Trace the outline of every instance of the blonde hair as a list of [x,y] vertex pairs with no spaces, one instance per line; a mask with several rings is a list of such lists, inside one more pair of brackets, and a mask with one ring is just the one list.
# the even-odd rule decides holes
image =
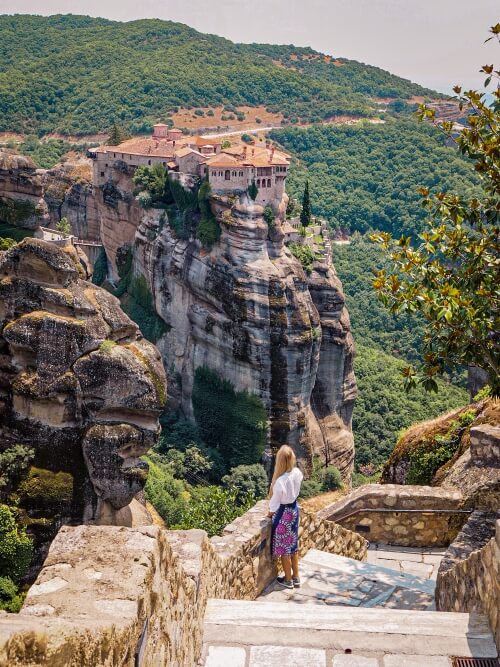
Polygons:
[[276,481],[281,475],[292,470],[296,464],[296,457],[292,448],[287,445],[281,446],[276,455],[274,472],[270,487],[269,495],[271,495]]

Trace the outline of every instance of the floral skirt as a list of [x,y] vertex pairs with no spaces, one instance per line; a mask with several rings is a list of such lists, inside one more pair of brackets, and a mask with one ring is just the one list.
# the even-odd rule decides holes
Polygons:
[[299,507],[296,500],[293,503],[281,505],[274,515],[272,523],[272,553],[273,557],[286,556],[295,554],[298,550]]

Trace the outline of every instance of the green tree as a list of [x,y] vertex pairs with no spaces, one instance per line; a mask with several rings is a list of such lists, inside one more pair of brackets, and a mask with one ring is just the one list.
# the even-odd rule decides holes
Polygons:
[[63,217],[56,225],[56,230],[64,234],[71,234],[71,226],[67,218]]
[[251,199],[255,201],[257,197],[258,193],[258,188],[255,181],[254,179],[248,189],[248,193]]
[[309,187],[309,182],[310,181],[306,180],[302,201],[302,207],[300,217],[300,222],[303,227],[307,227],[311,222],[311,209]]
[[108,145],[118,145],[125,141],[129,136],[125,130],[121,127],[114,123],[112,127],[110,135],[107,142]]
[[251,496],[247,496],[242,499],[238,497],[238,491],[215,486],[199,487],[194,491],[193,495],[184,512],[181,523],[176,525],[175,528],[182,529],[198,528],[206,531],[209,536],[220,535],[225,527],[235,519],[253,506],[255,499]]
[[231,469],[230,473],[222,478],[222,482],[225,487],[229,489],[235,489],[238,495],[238,499],[251,495],[257,500],[265,497],[268,491],[269,483],[264,467],[260,464],[255,464],[251,465],[240,465]]
[[25,530],[16,524],[14,516],[13,510],[6,505],[0,503],[0,572],[17,583],[26,573],[31,560],[33,549],[32,541],[26,534]]
[[263,217],[265,221],[268,226],[269,230],[273,229],[275,225],[275,216],[273,210],[270,206],[266,206],[264,210]]
[[[421,312],[425,320],[423,343],[423,364],[419,372],[408,366],[404,371],[407,389],[419,383],[427,390],[437,391],[436,377],[443,374],[448,367],[455,368],[468,365],[477,365],[487,371],[493,395],[499,395],[500,323],[500,261],[498,240],[500,236],[500,152],[498,138],[500,134],[500,88],[493,92],[494,102],[490,107],[482,94],[476,91],[461,92],[460,87],[455,87],[460,103],[470,109],[467,124],[455,140],[461,152],[474,160],[475,169],[482,177],[483,195],[469,199],[457,194],[442,192],[430,197],[428,188],[420,188],[424,207],[431,213],[427,229],[419,235],[417,246],[411,237],[403,236],[395,242],[388,233],[374,234],[373,239],[390,252],[391,268],[379,270],[373,284],[384,304],[393,312]],[[482,70],[489,77],[500,78],[500,73],[485,65]],[[434,118],[434,112],[422,105],[421,118]],[[453,125],[445,122],[443,129],[452,137]],[[491,29],[497,36],[500,32],[500,24]]]
[[0,499],[4,496],[12,491],[14,486],[25,476],[34,458],[34,450],[24,445],[17,444],[0,453]]
[[139,194],[146,192],[151,196],[153,202],[160,201],[164,195],[167,176],[167,170],[160,164],[158,163],[151,166],[143,165],[139,166],[136,170],[133,177],[133,181],[139,190]]

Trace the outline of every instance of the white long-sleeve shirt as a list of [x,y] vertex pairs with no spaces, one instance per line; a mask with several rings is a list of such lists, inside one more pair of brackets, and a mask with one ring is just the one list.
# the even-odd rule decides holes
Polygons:
[[289,472],[287,472],[277,478],[274,484],[272,497],[269,502],[269,511],[275,513],[281,504],[288,504],[294,502],[298,496],[300,492],[301,483],[303,479],[303,475],[299,468],[295,467]]

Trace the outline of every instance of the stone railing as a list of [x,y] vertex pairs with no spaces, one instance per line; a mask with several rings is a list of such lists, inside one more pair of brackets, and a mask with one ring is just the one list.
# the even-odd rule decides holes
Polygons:
[[500,520],[496,519],[496,531],[495,527],[495,515],[483,512],[474,512],[467,523],[449,548],[442,561],[438,572],[436,588],[436,606],[439,611],[466,612],[477,612],[484,613],[488,616],[497,646],[500,647]]
[[[254,599],[276,574],[270,552],[270,521],[266,518],[267,502],[263,501],[225,528],[224,535],[209,540],[203,530],[167,531],[155,526],[132,528],[104,526],[63,527],[53,541],[46,561],[19,614],[0,614],[0,667],[40,666],[49,667],[93,667],[166,665],[180,667],[195,665],[201,650],[203,616],[208,597]],[[301,553],[313,547],[360,559],[366,556],[367,543],[362,537],[341,527],[304,512],[301,519]]]
[[318,513],[318,518],[329,519],[352,531],[359,533],[371,541],[400,546],[447,546],[456,535],[468,516],[460,507],[463,499],[460,491],[454,491],[437,487],[371,484],[360,487],[339,501],[325,508]]

